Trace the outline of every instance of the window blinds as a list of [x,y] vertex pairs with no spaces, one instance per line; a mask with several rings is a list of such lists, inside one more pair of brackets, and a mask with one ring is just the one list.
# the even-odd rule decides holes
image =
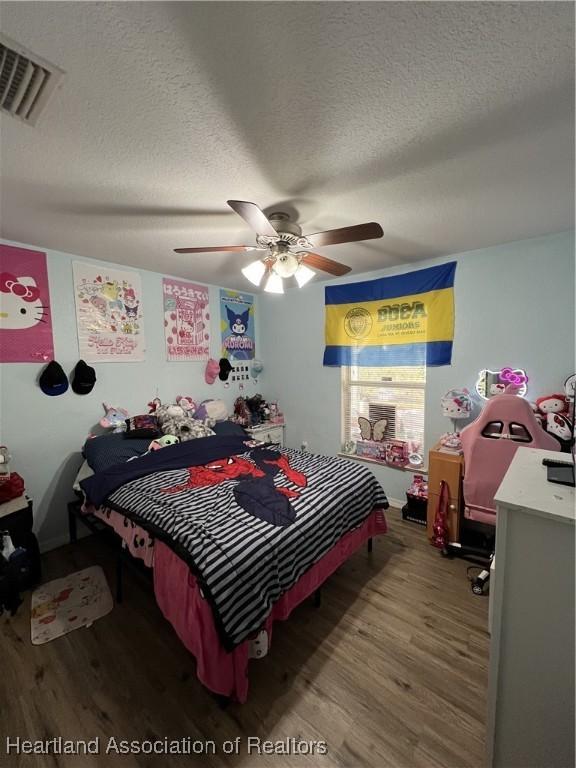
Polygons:
[[422,454],[424,445],[424,417],[426,370],[425,365],[413,366],[368,367],[351,365],[342,367],[342,446],[351,441],[356,442],[363,439],[358,422],[358,417],[363,417],[373,424],[377,421],[384,418],[387,422],[384,438],[406,440],[409,445],[409,451]]

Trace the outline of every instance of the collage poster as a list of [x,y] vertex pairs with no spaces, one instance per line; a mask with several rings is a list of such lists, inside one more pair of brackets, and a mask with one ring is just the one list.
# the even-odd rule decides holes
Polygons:
[[236,291],[220,289],[220,307],[222,346],[221,354],[232,361],[251,360],[255,358],[255,338],[254,297],[249,294],[242,294]]
[[97,266],[82,262],[73,262],[73,273],[79,348],[81,357],[88,362],[144,361],[145,357],[145,346],[143,321],[142,291],[139,273],[133,271]]
[[163,292],[164,324],[167,361],[201,361],[209,359],[210,339],[210,320],[208,287],[189,282],[165,277],[163,281]]

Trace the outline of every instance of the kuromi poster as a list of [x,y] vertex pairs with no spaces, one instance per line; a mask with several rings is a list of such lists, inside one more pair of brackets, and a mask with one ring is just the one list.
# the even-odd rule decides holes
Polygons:
[[242,294],[236,291],[220,289],[220,298],[221,331],[222,339],[222,357],[228,358],[233,361],[248,360],[254,359],[255,355],[254,297],[249,294]]
[[88,362],[102,362],[143,361],[145,357],[145,347],[143,321],[142,290],[139,273],[132,271],[96,266],[83,262],[74,262],[73,269],[79,348],[81,357]]
[[45,252],[4,245],[0,245],[0,362],[26,362],[43,363],[53,359],[54,353],[49,287]]

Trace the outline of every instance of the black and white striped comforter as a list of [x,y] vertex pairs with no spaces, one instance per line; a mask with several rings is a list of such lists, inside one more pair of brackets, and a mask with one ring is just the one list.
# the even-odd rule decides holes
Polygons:
[[[224,647],[230,650],[260,628],[275,601],[335,545],[344,534],[360,526],[375,507],[386,508],[388,504],[384,492],[372,473],[362,464],[339,458],[321,456],[283,448],[280,453],[288,460],[290,468],[306,477],[305,488],[291,481],[289,472],[280,471],[267,482],[285,490],[295,517],[289,524],[275,524],[248,513],[238,502],[234,489],[239,487],[239,479],[230,479],[203,487],[189,487],[190,469],[164,470],[130,481],[110,495],[108,504],[151,530],[189,563],[211,605]],[[253,462],[254,452],[249,451],[236,458]]]

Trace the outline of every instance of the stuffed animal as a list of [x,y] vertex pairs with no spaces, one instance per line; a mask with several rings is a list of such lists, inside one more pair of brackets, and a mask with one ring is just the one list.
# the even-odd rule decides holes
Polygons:
[[195,401],[191,397],[178,395],[176,398],[176,403],[186,411],[192,417],[197,409],[197,405]]
[[176,437],[182,442],[197,438],[211,436],[215,434],[213,430],[205,423],[189,416],[169,416],[162,421],[162,429],[165,435],[171,435]]
[[116,407],[103,403],[103,407],[105,411],[105,414],[99,422],[100,426],[107,428],[113,428],[113,433],[119,433],[124,431],[126,426],[125,421],[128,417],[128,411],[124,409]]
[[222,421],[228,419],[228,408],[222,400],[214,399],[208,399],[203,401],[197,409],[194,415],[194,418],[201,421],[206,421],[214,423],[217,421]]
[[154,399],[147,404],[149,409],[149,414],[154,414],[161,405],[161,401],[160,398],[156,397]]
[[239,397],[235,400],[234,407],[234,412],[232,420],[244,426],[248,426],[252,424],[251,413],[244,397]]
[[161,405],[156,409],[155,414],[162,428],[164,421],[173,418],[180,418],[188,415],[186,410],[182,405],[175,403],[170,404]]
[[251,425],[257,425],[269,418],[270,412],[269,406],[260,393],[246,399],[246,403],[251,415]]
[[547,395],[539,398],[536,401],[536,405],[541,414],[545,417],[550,413],[566,414],[568,411],[568,401],[565,395],[556,393],[556,394]]
[[545,427],[546,431],[555,437],[559,441],[563,452],[570,452],[573,429],[572,425],[569,420],[565,415],[558,413],[551,412],[546,415]]
[[170,434],[166,434],[161,437],[156,439],[152,441],[148,447],[148,451],[155,451],[165,447],[179,443],[180,441],[178,437]]
[[472,403],[468,389],[451,389],[441,398],[442,415],[449,417],[453,420],[460,419],[466,419],[470,416],[472,408]]

